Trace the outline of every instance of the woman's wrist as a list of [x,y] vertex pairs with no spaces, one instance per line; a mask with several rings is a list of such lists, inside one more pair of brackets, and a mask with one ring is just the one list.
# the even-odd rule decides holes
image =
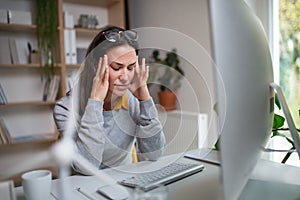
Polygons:
[[151,96],[147,87],[147,85],[146,85],[144,86],[143,86],[139,88],[138,89],[135,93],[136,93],[136,98],[140,101],[145,101],[151,99]]

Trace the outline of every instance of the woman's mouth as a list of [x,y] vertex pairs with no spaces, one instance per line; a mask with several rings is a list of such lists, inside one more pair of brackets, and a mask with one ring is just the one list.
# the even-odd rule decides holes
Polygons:
[[128,87],[127,83],[126,85],[120,84],[115,84],[114,87],[114,89],[121,90],[126,90]]

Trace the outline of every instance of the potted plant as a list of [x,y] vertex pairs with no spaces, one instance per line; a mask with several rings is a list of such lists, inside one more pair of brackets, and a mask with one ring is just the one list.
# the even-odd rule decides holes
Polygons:
[[166,111],[173,110],[176,108],[176,91],[180,88],[181,84],[181,80],[184,75],[183,69],[179,66],[180,61],[175,48],[173,48],[171,52],[167,52],[165,58],[161,60],[159,50],[155,50],[152,52],[151,59],[152,63],[150,64],[152,69],[150,76],[155,77],[153,78],[159,85],[160,90],[158,94],[159,100],[160,105],[162,105]]
[[55,50],[56,45],[57,31],[58,24],[57,19],[57,6],[56,1],[37,0],[37,32],[38,48],[38,52],[40,56],[40,63],[43,68],[42,79],[45,78],[47,82],[47,80],[51,79],[52,74],[53,74]]

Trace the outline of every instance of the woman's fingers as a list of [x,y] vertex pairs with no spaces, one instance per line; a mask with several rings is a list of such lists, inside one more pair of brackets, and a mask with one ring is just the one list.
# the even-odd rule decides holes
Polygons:
[[107,63],[108,63],[107,59],[107,55],[104,55],[103,58],[101,69],[101,75],[105,75],[104,74],[107,68]]
[[104,74],[105,72],[103,80],[104,83],[108,83],[109,77],[109,70],[107,65],[106,65],[105,70]]
[[142,64],[143,78],[146,79],[147,82],[148,76],[149,66],[146,66],[145,59],[144,57],[142,60]]
[[104,55],[102,59],[101,68],[101,74],[100,75],[101,79],[103,79],[105,74],[105,72],[107,68],[107,55]]
[[145,58],[142,58],[142,66],[141,66],[143,73],[145,70]]
[[100,57],[98,64],[97,71],[96,72],[96,76],[100,77],[101,73],[102,59],[102,57]]
[[96,72],[96,76],[102,79],[105,74],[106,69],[108,68],[107,63],[108,63],[107,59],[107,55],[103,55],[105,56],[99,58],[98,67]]
[[98,66],[94,80],[91,93],[91,98],[94,99],[102,101],[106,96],[109,84],[108,79],[109,81],[109,71],[107,63],[108,63],[107,55],[102,56],[104,57],[99,58]]
[[140,72],[140,70],[138,58],[138,56],[136,56],[136,60],[137,66],[136,64],[135,71],[138,76]]
[[140,65],[138,61],[138,56],[137,58],[137,62],[136,73],[141,77],[145,77],[145,74],[149,73],[148,72],[148,66],[145,66],[145,58],[142,58],[141,65]]
[[147,66],[149,65],[145,66],[145,70],[144,77],[146,80],[147,81],[148,80],[149,72],[149,66]]

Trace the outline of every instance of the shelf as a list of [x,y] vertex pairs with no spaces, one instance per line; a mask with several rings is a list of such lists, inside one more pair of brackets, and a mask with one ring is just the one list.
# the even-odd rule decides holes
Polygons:
[[2,150],[1,154],[2,153],[6,151],[9,152],[16,148],[22,150],[20,149],[26,150],[24,149],[28,150],[36,148],[45,147],[49,147],[58,140],[59,136],[59,133],[44,133],[43,136],[45,136],[45,139],[41,139],[28,141],[20,142],[15,142],[8,144],[1,144],[0,146],[0,150]]
[[33,101],[31,102],[17,102],[13,103],[1,104],[0,107],[1,108],[18,107],[29,106],[54,106],[56,102],[57,101]]
[[122,0],[87,0],[89,1],[83,0],[64,0],[64,2],[69,3],[81,4],[85,5],[96,6],[105,7],[109,7],[115,4],[120,2]]
[[102,30],[102,28],[96,29],[92,29],[84,28],[77,27],[73,28],[65,28],[63,29],[70,30],[75,30],[76,34],[83,36],[87,36],[92,38]]
[[[38,68],[42,69],[43,68],[39,65],[41,64],[0,64],[0,68]],[[53,67],[55,68],[60,68],[61,66],[61,64],[55,64],[57,65]]]
[[41,66],[38,64],[0,64],[0,68],[15,68],[13,67],[18,68],[24,68],[22,67],[29,68],[31,67],[36,68]]
[[101,28],[99,29],[92,29],[84,28],[77,27],[73,28],[64,28],[67,29],[74,30],[78,33],[81,34],[79,33],[86,34],[96,34],[102,30]]
[[15,32],[26,31],[36,31],[36,25],[32,25],[18,24],[10,24],[0,23],[0,30],[3,31],[7,31],[7,32],[11,31]]
[[80,68],[81,66],[81,64],[67,64],[66,67],[69,68]]
[[75,32],[82,33],[93,33],[91,34],[97,33],[102,30],[100,29],[94,29],[82,28],[76,27],[78,28],[73,28],[77,31]]
[[[22,136],[22,139],[23,141],[15,141],[10,144],[16,144],[31,143],[31,144],[36,143],[50,142],[57,141],[59,137],[59,133],[41,133],[43,134],[33,135]],[[20,140],[20,136],[19,139]]]
[[57,132],[55,133],[43,133],[36,135],[29,135],[16,137],[17,140],[21,140],[19,141],[14,141],[10,143],[6,144],[0,144],[0,146],[15,145],[19,145],[36,144],[40,144],[47,143],[52,142],[50,143],[57,141],[59,138],[59,133]]

